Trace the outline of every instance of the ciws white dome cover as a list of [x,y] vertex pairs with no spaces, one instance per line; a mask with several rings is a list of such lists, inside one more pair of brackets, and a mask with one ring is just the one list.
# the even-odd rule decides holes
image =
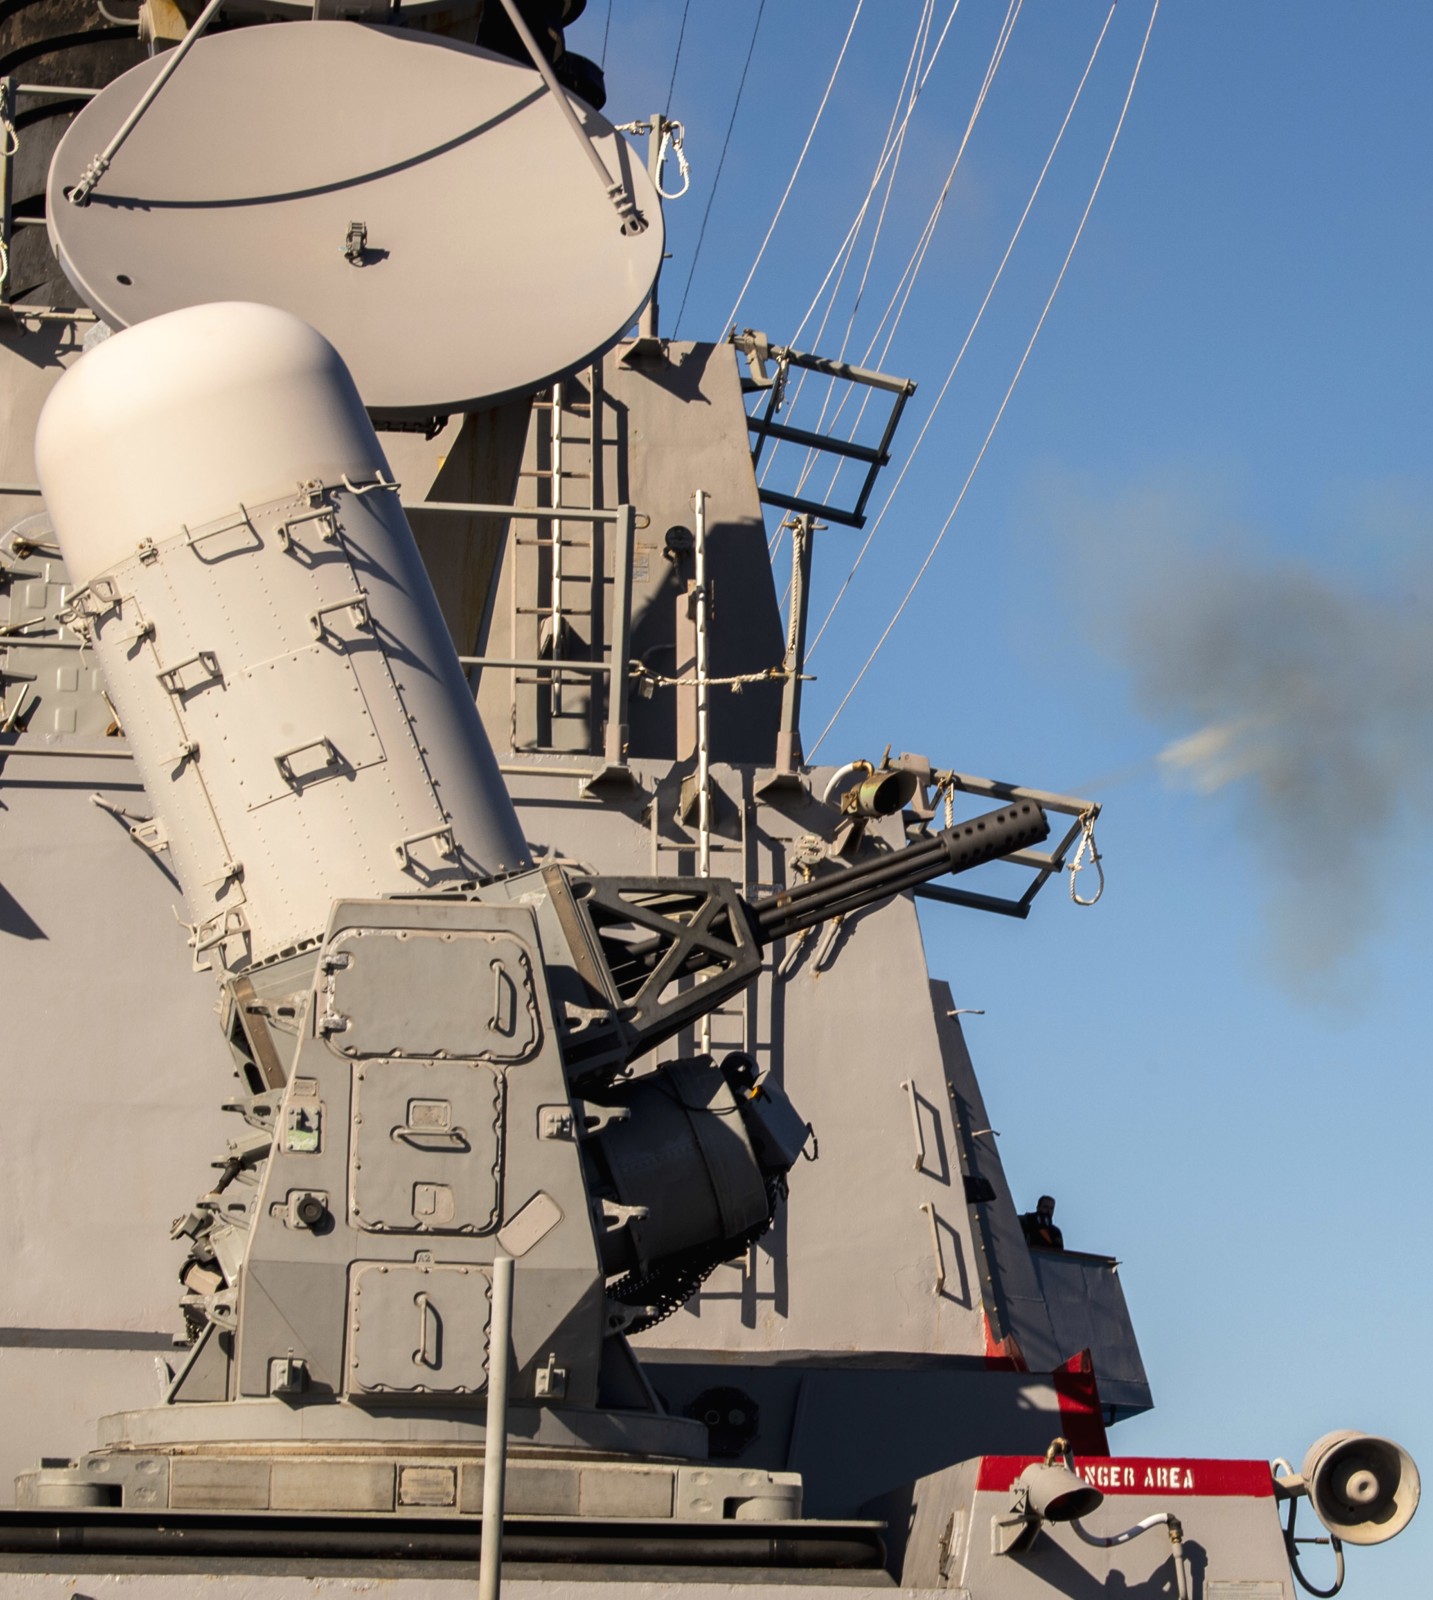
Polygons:
[[387,463],[357,391],[340,355],[321,334],[292,314],[265,305],[233,302],[193,306],[143,322],[96,345],[60,379],[41,413],[35,439],[36,468],[48,510],[61,534],[72,579],[80,585],[134,551],[140,540],[206,522],[233,511],[240,501],[257,505],[289,493],[304,480],[369,482]]
[[189,905],[195,948],[210,965],[231,970],[271,958],[321,935],[334,897],[402,893],[499,875],[529,865],[529,854],[376,436],[343,360],[321,335],[290,313],[258,304],[221,303],[170,312],[100,342],[59,380],[39,420],[35,455],[41,490],[74,584],[78,625],[89,634]]

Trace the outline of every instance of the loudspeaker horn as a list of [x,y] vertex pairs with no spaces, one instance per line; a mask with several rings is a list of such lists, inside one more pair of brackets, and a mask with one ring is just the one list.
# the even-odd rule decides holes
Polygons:
[[1102,1503],[1104,1497],[1101,1491],[1078,1476],[1067,1463],[1057,1465],[1049,1461],[1026,1468],[1016,1482],[1027,1489],[1029,1514],[1043,1521],[1058,1522],[1074,1520],[1089,1515]]
[[1301,1474],[1314,1510],[1329,1532],[1347,1543],[1369,1545],[1384,1542],[1399,1533],[1410,1522],[1420,1499],[1420,1477],[1415,1464],[1407,1452],[1391,1440],[1346,1430],[1323,1435],[1306,1453]]

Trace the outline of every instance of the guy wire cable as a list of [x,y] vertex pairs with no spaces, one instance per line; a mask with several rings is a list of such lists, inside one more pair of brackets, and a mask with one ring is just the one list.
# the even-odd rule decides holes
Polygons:
[[676,318],[673,327],[674,336],[678,333],[691,287],[696,266],[706,234],[708,222],[726,159],[766,5],[766,0],[759,0],[754,26],[712,183],[707,199]]
[[[954,160],[937,201],[924,227],[916,250],[903,273],[891,301],[877,326],[877,334],[868,345],[866,355],[868,359],[880,330],[900,294],[900,286],[911,275],[905,298],[901,303],[901,310],[887,337],[886,345],[888,349],[909,298],[910,290],[918,273],[957,171],[1001,63],[1015,24],[1023,5],[1023,0],[1010,0],[993,51]],[[959,5],[956,0],[924,74],[921,79],[895,142],[889,140],[862,206],[842,248],[851,243],[862,222],[884,166],[903,146],[904,134],[920,92],[924,87]],[[799,337],[822,295],[840,258],[839,254],[829,269],[812,303],[793,337]],[[815,452],[809,450],[799,476],[798,494],[815,466]],[[779,440],[768,456],[761,480],[764,485],[779,450]],[[806,374],[802,373],[788,407],[788,416],[799,398]],[[823,331],[833,309],[836,290],[833,290],[832,300],[823,316],[819,332]],[[781,532],[779,528],[770,548],[774,560],[781,543]],[[824,419],[832,387],[828,382],[822,413]],[[844,397],[837,410],[838,417],[846,402]],[[845,267],[843,263],[840,274],[844,277]],[[838,277],[836,289],[841,285]]]
[[[880,331],[899,298],[900,310],[887,336],[881,359],[889,349],[931,242],[955,177],[1006,50],[1016,21],[1023,6],[1023,0],[1010,0],[991,58],[954,160],[940,193],[923,229],[916,248],[901,276],[863,359],[862,365],[869,364],[870,355]],[[777,451],[773,448],[762,477],[763,484]],[[803,328],[814,307],[814,301],[802,323]],[[901,298],[901,286],[905,284],[905,296]],[[799,397],[801,385],[799,381],[796,393]],[[794,396],[790,408],[796,403]]]
[[725,321],[726,326],[734,325],[742,300],[754,277],[795,183],[827,104],[843,61],[863,5],[864,0],[856,0],[854,11],[839,53],[807,136],[772,220],[731,311]]
[[[1023,6],[1023,0],[1011,0],[994,53],[956,158],[918,239],[916,248],[897,282],[896,287],[867,345],[860,364],[882,370],[902,321],[949,195],[966,145],[985,102]],[[848,439],[853,442],[872,398],[869,389],[862,396]],[[842,398],[832,419],[833,429],[849,402],[852,391],[848,389]],[[842,464],[837,462],[826,494],[833,494]],[[878,355],[873,358],[873,352],[894,309],[895,315],[887,330]],[[803,485],[809,473],[803,475]]]
[[[862,278],[863,288],[869,272],[898,168],[906,131],[924,80],[920,75],[935,0],[925,0],[872,179],[851,226],[838,248],[815,297],[789,340],[794,346],[799,340],[839,264],[840,270],[813,342],[819,348],[828,319],[833,311],[871,202],[881,182],[882,173],[886,172],[886,187]],[[799,401],[810,372],[802,370],[785,408],[788,420]],[[780,440],[774,441],[759,482],[763,485],[780,448]],[[960,2],[956,0],[936,48],[943,40]],[[905,115],[897,127],[903,102],[907,100],[908,85],[910,93]],[[822,418],[829,403],[830,384],[828,380],[827,398],[823,399]],[[779,528],[772,552],[780,547],[781,533]],[[844,357],[845,342],[837,359]],[[912,87],[912,73],[917,76]]]
[[1092,52],[1046,159],[996,271],[962,344],[896,478],[871,525],[846,577],[812,640],[807,653],[809,658],[830,623],[906,476],[929,430],[999,283],[1056,155],[1099,53],[1117,6],[1112,3]]
[[683,8],[673,65],[663,115],[669,118],[671,110],[673,96],[690,9],[690,0],[685,0]]
[[1039,320],[978,454],[947,517],[909,588],[873,649],[810,751],[813,755],[831,731],[901,617],[934,558],[990,445],[1053,304],[1090,215],[1120,135],[1140,74],[1160,2],[1154,0],[1149,21],[1120,114],[1089,199]]

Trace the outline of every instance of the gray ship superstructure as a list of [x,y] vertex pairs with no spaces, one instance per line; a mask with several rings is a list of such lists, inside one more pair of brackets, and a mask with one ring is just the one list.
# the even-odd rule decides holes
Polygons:
[[[1417,1508],[1417,1469],[1389,1440],[1329,1434],[1296,1472],[1284,1463],[1119,1457],[1108,1433],[1152,1401],[1112,1257],[1030,1245],[1006,1181],[949,987],[926,971],[914,899],[1019,918],[1092,840],[1096,803],[958,772],[943,751],[807,765],[800,726],[810,569],[821,524],[858,524],[913,384],[743,333],[709,344],[660,336],[662,117],[627,138],[602,116],[601,73],[565,46],[578,1],[347,10],[273,2],[187,13],[147,0],[139,28],[87,29],[46,0],[12,17],[3,74],[4,279],[0,777],[7,840],[0,890],[12,1006],[4,1129],[10,1300],[3,1353],[6,1572],[186,1570],[297,1595],[315,1559],[373,1581],[499,1580],[500,1552],[531,1581],[649,1582],[672,1594],[718,1569],[748,1585],[852,1583],[998,1599],[1125,1592],[1267,1600],[1293,1592],[1294,1510],[1307,1497],[1337,1545],[1391,1538]],[[880,418],[871,444],[850,444],[782,421],[786,378],[809,368],[853,387]],[[828,454],[859,480],[842,502],[759,489],[752,459],[777,441]],[[235,106],[256,80],[274,87],[262,130],[234,139]],[[767,514],[792,532],[788,601],[767,557]]]

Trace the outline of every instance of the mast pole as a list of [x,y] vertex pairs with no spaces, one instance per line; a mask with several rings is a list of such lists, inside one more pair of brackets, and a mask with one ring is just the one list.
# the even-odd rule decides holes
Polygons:
[[[660,191],[659,176],[663,143],[668,127],[665,117],[660,113],[653,113],[648,126],[647,168],[654,185]],[[659,260],[657,274],[653,281],[650,296],[640,316],[638,332],[641,338],[658,338],[659,292],[661,265]]]
[[794,517],[786,525],[792,529],[792,559],[791,606],[775,767],[779,773],[792,773],[804,764],[799,728],[802,684],[805,659],[813,531],[821,526],[810,513]]
[[[708,599],[706,561],[706,491],[699,488],[694,493],[695,528],[694,537],[695,582],[694,587],[698,836],[697,873],[704,878],[710,876],[711,804],[709,709]],[[700,1053],[710,1053],[710,1013],[703,1015],[700,1025]]]

